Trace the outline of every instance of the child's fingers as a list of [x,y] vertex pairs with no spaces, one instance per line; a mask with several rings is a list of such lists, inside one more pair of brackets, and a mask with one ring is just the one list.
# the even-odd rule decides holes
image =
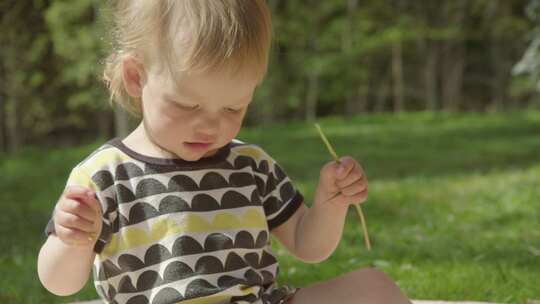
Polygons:
[[101,206],[96,195],[94,191],[90,190],[88,190],[87,193],[87,197],[85,201],[83,201],[99,215],[97,216],[101,216],[102,210],[101,211]]
[[340,162],[336,169],[336,178],[339,180],[345,179],[353,169],[357,166],[357,162],[352,158],[348,156],[340,158]]
[[367,190],[368,186],[366,182],[362,179],[361,179],[346,187],[340,189],[341,193],[347,196],[353,196],[357,194],[366,190]]
[[64,189],[63,195],[64,197],[73,199],[78,198],[83,198],[83,199],[87,197],[87,192],[90,191],[87,187],[77,186],[69,186]]
[[347,187],[360,180],[364,178],[362,171],[360,170],[352,170],[344,179],[336,181],[336,185],[341,189]]
[[321,169],[320,172],[320,186],[327,192],[332,193],[336,193],[340,190],[339,189],[336,183],[336,171],[338,166],[339,166],[337,162],[334,161],[326,163]]
[[355,204],[363,203],[367,200],[368,196],[368,190],[366,187],[366,189],[359,193],[352,196],[350,200],[350,203]]
[[84,187],[76,186],[71,186],[66,188],[64,192],[64,197],[70,199],[79,201],[86,204],[96,212],[96,213],[101,214],[101,208],[97,199],[95,192],[92,190]]
[[[321,168],[319,185],[323,191],[331,197],[335,194],[341,192],[346,188],[356,183],[360,182],[367,183],[367,180],[364,175],[362,169],[354,159],[350,157],[342,157],[339,162],[333,161],[326,164]],[[347,193],[355,194],[348,188]],[[359,191],[364,189],[360,189]]]
[[367,189],[363,190],[363,191],[351,196],[346,195],[342,193],[340,193],[331,199],[329,202],[330,203],[340,206],[340,205],[344,205],[357,204],[362,203],[366,201],[368,196],[368,191]]
[[71,199],[65,199],[58,205],[58,209],[59,209],[65,212],[79,216],[91,222],[94,222],[99,219],[100,216],[98,212],[88,204],[84,203],[79,200]]
[[96,225],[94,221],[90,221],[82,217],[72,213],[66,212],[58,208],[55,212],[55,223],[60,226],[66,228],[79,230],[85,232],[96,232]]
[[92,234],[78,230],[69,228],[62,227],[61,225],[56,228],[56,235],[61,241],[70,246],[89,246],[94,244],[95,240],[92,236]]

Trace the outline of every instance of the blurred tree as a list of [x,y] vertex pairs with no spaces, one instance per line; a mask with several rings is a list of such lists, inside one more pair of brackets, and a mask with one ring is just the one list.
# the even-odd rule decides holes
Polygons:
[[105,52],[109,49],[105,39],[107,22],[110,16],[102,1],[96,0],[64,1],[60,0],[53,0],[45,13],[47,24],[50,31],[55,53],[62,59],[64,66],[59,77],[66,89],[65,100],[69,115],[65,118],[73,125],[90,129],[95,128],[102,137],[110,137],[112,133],[112,128],[114,117],[125,119],[122,115],[113,116],[107,108],[107,96],[100,80],[103,67],[102,60],[105,56]]
[[49,81],[48,74],[55,70],[46,59],[50,56],[51,44],[41,13],[44,8],[48,6],[48,1],[6,1],[0,2],[0,11],[4,13],[0,17],[0,43],[2,47],[0,51],[0,79],[2,83],[0,90],[0,124],[1,144],[0,148],[4,151],[12,153],[16,152],[25,141],[34,139],[41,134],[43,130],[50,130],[50,122],[47,115],[52,111],[51,106],[42,102],[41,97],[50,98],[55,87],[54,81]]
[[531,80],[535,85],[537,91],[540,92],[540,0],[530,0],[527,10],[529,18],[533,21],[536,26],[532,32],[530,46],[529,46],[520,62],[515,66],[514,71],[517,74],[529,74]]
[[488,110],[495,111],[504,109],[513,105],[509,99],[509,90],[512,73],[511,74],[512,67],[519,58],[524,47],[525,39],[519,37],[524,37],[530,27],[530,23],[523,17],[522,13],[525,2],[518,0],[477,0],[472,7],[472,17],[480,21],[472,24],[475,28],[468,29],[470,41],[479,41],[484,51],[477,60],[483,65],[483,70],[490,72],[484,76],[484,83],[488,93],[484,107]]
[[[524,77],[513,77],[510,72],[530,42],[530,48],[514,71],[530,73],[540,89],[538,51],[540,47],[538,0],[444,0],[440,1],[380,0],[268,0],[273,16],[275,37],[267,77],[256,92],[254,106],[250,108],[247,124],[254,124],[293,119],[313,120],[318,116],[384,111],[475,111],[502,110],[523,105],[521,99],[532,90]],[[97,0],[64,1],[59,0],[5,0],[0,3],[1,19],[0,48],[0,150],[13,150],[23,142],[41,143],[62,138],[71,141],[81,140],[82,135],[107,137],[125,134],[131,125],[122,111],[111,112],[107,105],[107,93],[101,82],[102,60],[112,47],[106,35],[111,23],[111,15],[104,2]],[[524,7],[527,3],[530,20],[526,18]],[[537,34],[533,40],[527,36],[531,31]]]

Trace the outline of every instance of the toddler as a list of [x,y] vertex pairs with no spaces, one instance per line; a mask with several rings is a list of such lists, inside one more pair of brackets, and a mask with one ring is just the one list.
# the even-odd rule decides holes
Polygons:
[[271,39],[271,20],[267,4],[262,0],[117,0],[114,8],[115,28],[113,32],[116,47],[107,60],[104,76],[113,100],[140,118],[139,126],[126,137],[109,140],[73,168],[46,230],[47,238],[38,256],[38,275],[45,288],[57,295],[73,295],[84,286],[92,272],[95,287],[103,302],[119,304],[221,303],[298,304],[337,303],[409,303],[396,285],[384,274],[374,269],[355,270],[334,279],[301,288],[276,283],[279,267],[270,245],[272,235],[295,257],[309,263],[318,263],[330,256],[340,242],[348,205],[365,201],[367,197],[367,180],[359,164],[350,157],[343,157],[340,163],[330,162],[321,169],[319,182],[311,208],[307,208],[302,195],[274,159],[258,146],[235,139],[255,89],[266,73]]

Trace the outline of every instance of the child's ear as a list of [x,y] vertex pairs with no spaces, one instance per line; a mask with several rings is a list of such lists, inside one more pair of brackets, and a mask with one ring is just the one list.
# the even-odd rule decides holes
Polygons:
[[126,56],[122,61],[122,76],[125,88],[127,92],[131,97],[136,98],[140,98],[142,95],[142,91],[145,81],[145,72],[142,65],[135,57],[131,56]]

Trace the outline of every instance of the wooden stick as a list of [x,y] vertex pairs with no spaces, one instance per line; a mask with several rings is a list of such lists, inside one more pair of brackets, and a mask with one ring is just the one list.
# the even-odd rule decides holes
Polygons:
[[[364,235],[365,246],[369,252],[371,249],[371,243],[370,241],[366,223],[365,217],[361,207],[359,204],[354,204],[355,207],[360,218],[361,223]],[[337,163],[339,164],[341,163],[337,154],[328,140],[324,134],[319,124],[315,124],[315,126],[319,133],[329,152]]]

